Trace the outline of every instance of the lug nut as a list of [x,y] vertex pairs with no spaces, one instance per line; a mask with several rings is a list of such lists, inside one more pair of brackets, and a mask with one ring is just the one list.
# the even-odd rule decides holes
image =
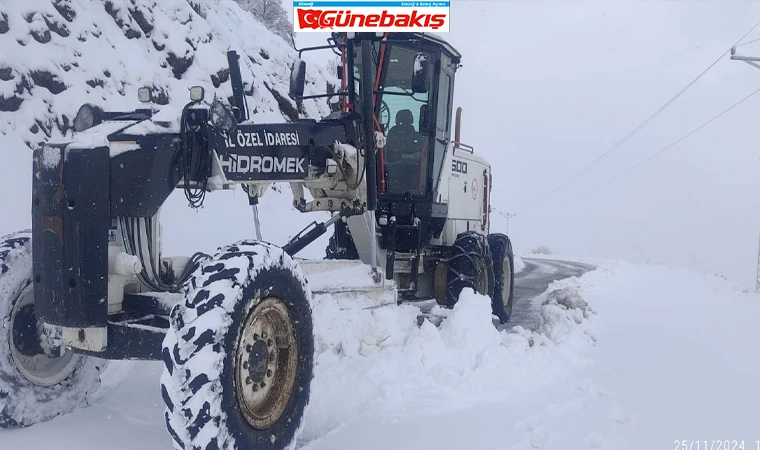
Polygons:
[[243,369],[247,369],[249,368],[249,364],[246,360],[244,363],[243,361]]
[[262,339],[267,339],[267,334],[266,332],[262,332]]
[[267,342],[267,346],[270,347],[274,344],[273,343],[272,339],[268,339]]
[[267,371],[267,377],[271,377],[273,374],[272,370],[270,369],[268,370]]
[[252,384],[252,379],[249,377],[247,377],[246,380],[246,384]]
[[275,355],[273,351],[271,351],[269,355],[269,358],[273,360],[275,359]]
[[262,389],[265,388],[266,384],[262,381],[260,384],[260,386]]
[[258,391],[258,385],[254,384],[252,388],[254,392]]
[[249,353],[252,352],[253,349],[251,345],[247,345],[246,347],[246,351]]
[[253,336],[254,340],[258,341],[259,339],[259,334],[255,333]]

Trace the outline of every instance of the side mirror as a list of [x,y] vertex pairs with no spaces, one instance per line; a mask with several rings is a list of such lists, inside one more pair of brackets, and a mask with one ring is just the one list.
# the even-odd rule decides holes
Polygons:
[[300,59],[294,62],[292,67],[289,90],[290,97],[295,100],[303,97],[305,88],[306,68],[306,62]]
[[81,106],[76,115],[73,122],[73,129],[77,132],[81,132],[100,124],[104,119],[104,111],[98,106],[90,104],[85,104]]
[[428,92],[428,82],[430,69],[430,65],[429,55],[422,53],[418,53],[415,57],[413,74],[412,79],[412,89],[413,93],[424,93]]

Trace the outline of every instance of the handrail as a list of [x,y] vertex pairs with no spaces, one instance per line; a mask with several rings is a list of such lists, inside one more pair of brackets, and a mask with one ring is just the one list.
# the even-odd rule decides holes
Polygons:
[[466,144],[460,143],[462,142],[453,141],[452,143],[456,146],[454,147],[460,148],[460,147],[470,151],[470,153],[474,154],[474,147]]

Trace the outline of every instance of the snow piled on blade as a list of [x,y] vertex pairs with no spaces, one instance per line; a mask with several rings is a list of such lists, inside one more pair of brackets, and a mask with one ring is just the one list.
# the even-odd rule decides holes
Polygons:
[[[594,344],[590,332],[591,310],[570,285],[557,294],[548,294],[541,310],[542,330],[530,332],[519,327],[510,332],[498,331],[493,325],[490,299],[467,288],[462,291],[459,301],[438,329],[427,320],[417,326],[419,309],[411,305],[393,306],[368,310],[341,310],[329,296],[322,296],[314,309],[317,344],[317,364],[312,395],[302,440],[311,441],[347,423],[367,417],[391,415],[398,417],[437,414],[447,410],[458,410],[496,398],[509,398],[557,381],[577,363],[578,345],[590,347]],[[570,346],[563,345],[573,334],[577,335]]]

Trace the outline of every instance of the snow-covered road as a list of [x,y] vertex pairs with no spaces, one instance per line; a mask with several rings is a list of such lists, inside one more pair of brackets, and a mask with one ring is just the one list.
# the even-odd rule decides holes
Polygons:
[[[617,263],[554,283],[531,303],[538,316],[531,329],[517,323],[499,331],[491,326],[490,299],[469,293],[437,328],[428,322],[418,327],[419,308],[409,305],[368,310],[342,311],[326,297],[314,308],[317,343],[317,367],[304,433],[298,447],[304,450],[421,450],[638,449],[678,448],[675,441],[706,441],[737,441],[731,448],[757,450],[760,437],[760,393],[755,384],[760,365],[759,347],[760,299],[715,276],[660,266],[642,266]],[[164,428],[158,382],[162,363],[115,363],[104,376],[108,386],[94,406],[24,430],[0,431],[0,449],[58,449],[168,450],[172,446]],[[590,266],[527,259],[518,283],[522,302],[552,278],[585,272]]]

